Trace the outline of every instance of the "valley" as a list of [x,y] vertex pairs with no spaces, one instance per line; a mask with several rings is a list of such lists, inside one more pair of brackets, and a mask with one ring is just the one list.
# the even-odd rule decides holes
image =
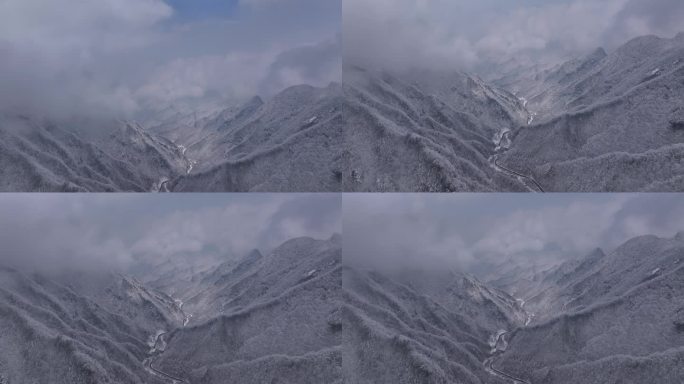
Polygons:
[[684,33],[673,38],[639,37],[608,53],[602,49],[556,65],[505,65],[482,73],[421,69],[393,72],[345,63],[341,83],[331,83],[325,87],[294,85],[267,99],[257,96],[227,105],[202,108],[170,107],[150,114],[140,121],[80,121],[57,123],[35,117],[6,115],[0,116],[0,191],[260,192],[582,192],[682,191],[682,106],[684,66]]
[[336,317],[340,286],[340,256],[339,239],[319,240],[299,238],[290,240],[268,255],[235,260],[208,269],[188,292],[178,291],[195,299],[186,304],[137,279],[116,274],[91,275],[86,282],[70,283],[70,275],[28,275],[13,269],[2,269],[0,317],[3,351],[0,355],[0,373],[7,383],[22,383],[35,381],[61,383],[223,383],[240,377],[241,382],[259,383],[277,378],[291,382],[306,377],[312,383],[340,381],[340,324]]
[[640,377],[661,377],[665,382],[681,376],[678,361],[684,357],[684,336],[681,325],[684,260],[684,233],[673,238],[637,237],[608,253],[599,250],[541,272],[531,283],[513,289],[520,299],[497,287],[496,270],[485,282],[470,274],[425,268],[398,269],[392,272],[372,271],[341,263],[341,238],[337,235],[326,241],[303,238],[289,240],[267,255],[255,250],[246,256],[207,267],[189,275],[181,271],[139,275],[135,278],[117,274],[99,274],[74,284],[69,273],[57,275],[28,275],[10,268],[2,269],[1,340],[14,352],[0,354],[0,373],[9,384],[49,378],[51,382],[196,383],[219,383],[236,380],[247,383],[275,382],[340,383],[554,383],[589,382],[599,367],[603,383],[620,383],[638,360]]
[[324,89],[305,85],[290,87],[266,101],[256,97],[243,104],[210,109],[200,114],[191,110],[163,110],[143,122],[111,120],[76,121],[59,123],[35,117],[6,115],[0,116],[0,191],[87,192],[237,192],[261,191],[282,192],[308,191],[332,192],[340,190],[342,141],[341,93],[339,85],[333,83]]
[[482,74],[417,69],[400,72],[364,69],[347,63],[344,74],[349,130],[346,139],[351,177],[343,181],[345,191],[402,192],[628,192],[641,191],[662,192],[682,190],[682,130],[677,128],[681,119],[682,79],[684,72],[684,33],[671,38],[648,36],[638,37],[609,53],[602,49],[557,65],[521,64],[500,64]]
[[434,271],[406,271],[400,275],[390,274],[349,272],[345,281],[348,302],[345,308],[350,335],[348,357],[344,363],[351,382],[358,383],[527,383],[562,383],[591,382],[598,376],[601,383],[619,383],[630,379],[625,375],[637,375],[641,378],[656,377],[663,382],[674,382],[683,376],[678,363],[684,356],[684,336],[677,322],[681,313],[684,252],[684,236],[680,233],[675,238],[639,237],[626,242],[611,253],[596,252],[550,269],[541,274],[523,299],[516,299],[486,283],[479,282],[473,277]]

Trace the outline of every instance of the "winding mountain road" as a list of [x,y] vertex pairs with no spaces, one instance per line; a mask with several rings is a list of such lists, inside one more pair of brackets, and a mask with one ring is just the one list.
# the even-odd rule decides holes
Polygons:
[[[143,361],[143,366],[146,370],[152,374],[165,380],[170,380],[172,384],[191,384],[187,380],[180,378],[165,372],[158,369],[153,366],[153,357],[149,357]],[[163,333],[158,337],[162,337],[167,333]]]
[[[191,159],[186,156],[187,148],[183,145],[176,145],[178,153],[179,153],[186,165],[186,169],[185,174],[188,175],[192,172],[194,168],[199,162]],[[172,191],[168,189],[168,185],[172,180],[169,178],[161,178],[158,189],[158,193],[168,193]]]
[[[522,379],[510,374],[500,370],[494,367],[494,363],[499,355],[505,352],[507,344],[504,338],[509,332],[503,332],[498,335],[495,346],[495,350],[492,354],[492,356],[486,359],[483,363],[486,371],[493,375],[506,380],[511,380],[513,384],[532,384],[529,380]],[[503,347],[499,346],[503,345]]]
[[[171,384],[191,384],[188,380],[178,377],[158,369],[154,367],[153,363],[154,357],[158,356],[163,353],[166,346],[166,342],[163,337],[169,333],[167,332],[161,332],[156,336],[153,347],[151,352],[151,356],[142,361],[143,368],[151,374],[171,382]],[[179,300],[176,300],[176,304],[183,315],[184,316],[183,327],[185,327],[189,321],[189,320],[192,315],[189,315],[182,310],[183,302]]]
[[[499,153],[490,156],[489,160],[490,164],[498,171],[516,178],[532,192],[537,192],[546,193],[543,188],[533,177],[519,173],[504,166],[499,163]],[[499,135],[495,150],[497,152],[504,152],[509,149],[511,142],[510,136],[511,132],[510,130],[504,130]],[[535,188],[531,187],[529,183]]]
[[168,183],[171,181],[168,179],[163,179],[160,184],[158,192],[161,193],[169,193],[170,191],[168,188]]

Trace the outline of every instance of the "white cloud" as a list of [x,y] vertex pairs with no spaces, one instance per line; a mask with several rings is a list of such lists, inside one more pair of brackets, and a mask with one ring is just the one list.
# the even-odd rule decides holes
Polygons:
[[514,212],[499,218],[492,224],[491,229],[484,234],[482,238],[473,245],[473,252],[480,254],[495,255],[499,257],[530,254],[537,254],[552,246],[562,249],[564,253],[577,255],[603,244],[608,231],[612,230],[616,224],[616,215],[623,207],[628,198],[618,197],[611,202],[575,202],[565,206],[557,206],[522,210]]
[[[264,89],[262,82],[270,76],[270,66],[277,62],[280,53],[321,41],[326,41],[339,32],[334,24],[321,21],[332,17],[330,7],[312,7],[313,0],[266,2],[241,2],[241,7],[232,18],[185,19],[162,0],[3,0],[0,6],[0,113],[18,113],[68,119],[75,114],[90,117],[135,117],[136,112],[152,107],[165,107],[172,102],[183,102],[185,98],[221,97],[228,98],[251,96]],[[291,68],[281,72],[292,75],[280,80],[281,88],[270,87],[269,92],[276,92],[296,81],[319,84],[321,79],[308,77],[306,72]],[[307,65],[315,66],[318,60],[326,67],[328,57],[309,56]]]
[[678,195],[602,195],[580,194],[534,196],[509,194],[489,195],[457,195],[385,194],[344,196],[344,255],[347,262],[368,266],[389,268],[406,265],[427,268],[459,268],[463,270],[472,270],[493,265],[512,259],[520,263],[547,264],[584,256],[598,246],[609,252],[631,238],[644,235],[670,237],[684,229],[684,198]]
[[223,97],[228,98],[243,97],[254,94],[261,80],[273,59],[273,53],[234,53],[223,55],[206,56],[176,59],[158,68],[136,92],[136,96],[142,101],[164,105],[185,98],[203,98],[212,93],[221,93]]
[[207,259],[233,257],[240,258],[255,247],[266,253],[291,238],[305,236],[323,239],[341,231],[339,198],[325,195],[235,195],[210,196],[194,195],[177,196],[161,199],[155,196],[120,195],[114,196],[86,195],[45,195],[13,194],[0,199],[0,241],[3,245],[0,264],[6,262],[40,268],[87,267],[122,269],[134,265],[136,261],[162,262],[173,256]]
[[10,43],[14,46],[23,50],[40,52],[49,56],[70,54],[81,60],[87,60],[97,51],[107,51],[124,49],[132,45],[138,45],[149,38],[150,28],[172,15],[172,9],[162,0],[6,0],[0,3],[0,39]]
[[684,2],[678,0],[555,0],[542,3],[525,0],[513,2],[506,0],[379,0],[370,2],[362,0],[346,0],[343,5],[343,17],[345,41],[345,58],[355,64],[366,66],[378,66],[394,70],[403,70],[413,67],[426,67],[434,69],[472,69],[484,61],[506,59],[512,55],[522,54],[539,56],[547,60],[557,60],[592,50],[600,46],[611,49],[634,37],[646,34],[657,34],[667,38],[683,30]]

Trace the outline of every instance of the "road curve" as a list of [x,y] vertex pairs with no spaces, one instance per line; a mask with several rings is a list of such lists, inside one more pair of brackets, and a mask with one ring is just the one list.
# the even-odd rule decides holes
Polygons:
[[[160,370],[154,367],[153,362],[154,357],[164,352],[157,349],[158,344],[165,345],[166,344],[163,338],[168,332],[163,332],[157,335],[151,352],[153,355],[143,360],[143,368],[152,374],[166,380],[170,380],[174,384],[191,384],[188,380],[181,378]],[[184,317],[183,326],[184,328],[187,324],[191,316],[186,313],[182,310],[183,302],[179,300],[175,300],[176,304]]]
[[511,131],[506,129],[500,133],[500,138],[497,134],[496,141],[496,145],[495,154],[489,158],[489,160],[496,170],[517,178],[531,191],[534,191],[522,180],[529,180],[541,193],[545,193],[545,191],[542,187],[533,177],[519,173],[504,166],[498,163],[499,152],[504,152],[509,149],[512,142],[510,138]]
[[506,379],[512,380],[514,384],[532,384],[530,381],[523,379],[517,377],[500,370],[494,367],[494,363],[497,356],[504,352],[504,350],[497,349],[501,341],[506,341],[503,339],[508,332],[503,332],[497,338],[495,346],[496,350],[493,352],[492,356],[486,359],[483,364],[486,370],[492,374],[501,378]]
[[190,383],[186,380],[172,375],[157,369],[153,365],[151,357],[144,360],[143,363],[143,367],[155,375],[163,378],[164,379],[171,380],[173,384],[178,384],[182,383],[184,384],[188,384]]
[[167,184],[171,181],[169,180],[163,180],[160,184],[158,192],[161,193],[169,193],[170,191],[168,188]]
[[494,164],[495,166],[512,175],[518,177],[531,181],[539,190],[539,192],[544,193],[545,193],[545,191],[541,185],[533,178],[529,176],[519,173],[499,164],[498,161],[498,156],[497,154],[494,158]]

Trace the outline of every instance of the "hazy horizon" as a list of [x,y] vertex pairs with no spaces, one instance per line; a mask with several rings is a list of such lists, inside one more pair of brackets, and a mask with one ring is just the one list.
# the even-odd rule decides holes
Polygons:
[[343,3],[343,26],[345,64],[352,63],[366,67],[400,71],[409,69],[460,70],[478,71],[488,66],[514,58],[543,63],[555,63],[588,53],[600,47],[610,51],[636,37],[653,34],[665,38],[671,38],[684,29],[680,20],[684,17],[684,3],[676,0],[608,0],[599,2],[588,0],[526,0],[514,2],[502,0],[485,0],[481,1],[453,0],[424,1],[418,0],[382,0],[369,3],[359,0],[348,0]]
[[140,0],[82,1],[77,4],[64,0],[36,1],[11,0],[0,3],[0,53],[4,59],[0,66],[0,112],[25,113],[54,118],[68,118],[74,115],[92,117],[110,116],[128,118],[147,110],[161,109],[171,104],[186,104],[239,100],[255,95],[269,96],[291,85],[308,84],[322,86],[341,78],[341,61],[339,0],[316,1],[312,0],[267,1],[255,0],[200,0],[189,2],[174,0]]
[[144,259],[164,260],[174,256],[237,259],[243,257],[254,248],[267,253],[282,243],[295,237],[310,237],[325,239],[341,231],[340,197],[335,195],[279,194],[258,194],[116,195],[5,194],[0,201],[0,241],[6,246],[0,261],[41,269],[58,269],[71,266],[92,268],[123,270]]
[[554,194],[550,195],[486,194],[431,195],[409,194],[371,195],[345,195],[343,202],[344,253],[346,261],[374,268],[453,268],[466,272],[482,272],[509,259],[519,262],[521,266],[538,265],[554,265],[567,260],[584,257],[597,247],[609,252],[631,238],[646,235],[655,235],[669,238],[684,230],[684,201],[678,194]]

